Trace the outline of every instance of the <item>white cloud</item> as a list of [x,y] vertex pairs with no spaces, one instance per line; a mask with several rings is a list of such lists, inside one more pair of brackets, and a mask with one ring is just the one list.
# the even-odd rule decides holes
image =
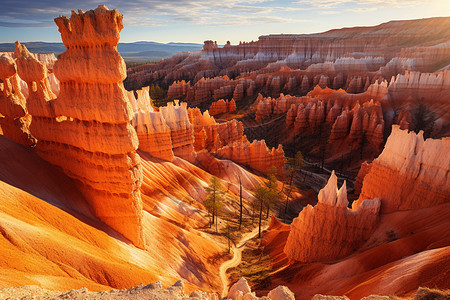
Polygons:
[[358,7],[360,8],[356,8],[346,9],[346,11],[353,12],[358,12],[356,13],[365,12],[373,11],[377,9],[377,7]]
[[320,11],[320,14],[329,15],[337,14],[341,12],[339,11]]
[[429,2],[435,2],[435,0],[428,0],[430,1],[422,0],[300,0],[295,3],[301,6],[307,6],[319,8],[326,8],[337,7],[345,4],[364,5],[369,5],[377,7],[400,7],[418,4],[421,4]]

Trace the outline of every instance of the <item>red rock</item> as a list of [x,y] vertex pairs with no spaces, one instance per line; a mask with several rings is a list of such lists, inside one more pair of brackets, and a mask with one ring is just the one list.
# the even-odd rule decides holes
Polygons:
[[319,193],[319,201],[317,205],[313,207],[309,205],[303,208],[298,217],[294,219],[286,244],[284,248],[284,252],[290,259],[307,263],[320,261],[321,262],[332,261],[347,256],[363,245],[365,241],[369,239],[377,224],[380,208],[380,199],[365,200],[359,208],[354,210],[348,209],[346,184],[345,182],[339,191],[337,188],[337,178],[333,171],[327,184]]
[[343,111],[336,119],[332,127],[330,136],[329,140],[332,142],[346,137],[349,133],[351,122],[351,118],[352,118],[351,114],[347,111]]
[[172,161],[174,154],[172,149],[173,147],[171,137],[171,130],[167,125],[161,113],[162,112],[149,112],[139,111],[134,114],[132,124],[136,131],[139,141],[139,149],[148,153],[152,156],[168,161]]
[[243,127],[242,122],[237,121],[234,119],[230,121],[222,123],[217,123],[209,114],[206,110],[202,115],[198,108],[189,108],[188,111],[189,119],[194,128],[195,142],[194,146],[196,151],[207,149],[208,151],[215,152],[223,146],[243,139]]
[[22,93],[19,83],[20,79],[17,74],[17,69],[15,61],[9,56],[4,54],[0,56],[0,80],[3,82],[0,97],[0,119],[0,126],[2,130],[2,134],[8,138],[24,145],[31,145],[35,143],[35,140],[29,131],[29,128],[31,117],[28,113],[26,106],[26,101],[25,97]]
[[366,162],[362,163],[355,180],[354,187],[354,193],[358,195],[361,193],[361,190],[364,178],[370,170],[371,166],[371,164],[370,164]]
[[273,148],[270,150],[266,145],[264,140],[259,141],[255,140],[250,144],[246,139],[221,148],[217,152],[220,157],[232,160],[240,164],[248,166],[265,174],[267,174],[271,167],[274,166],[278,169],[278,174],[283,174],[283,169],[285,161],[284,154],[281,144],[279,145],[277,149]]
[[221,99],[217,101],[212,103],[209,109],[209,113],[212,117],[213,116],[224,113],[237,111],[236,110],[236,104],[233,98],[230,101],[222,99]]
[[418,134],[401,129],[397,126],[393,126],[392,132],[381,155],[372,162],[369,172],[365,175],[360,196],[353,206],[358,207],[362,201],[375,195],[381,199],[381,208],[384,213],[400,210],[418,209],[437,205],[448,202],[450,198],[450,178],[447,173],[450,168],[450,158],[448,154],[450,141],[447,137],[440,140],[430,139],[423,140],[423,131]]
[[166,107],[160,107],[160,112],[170,130],[173,152],[175,156],[178,156],[190,162],[195,162],[196,154],[194,148],[194,130],[192,125],[189,121],[187,110],[187,103],[179,103],[177,99],[173,103],[169,102]]
[[[33,118],[30,129],[38,140],[36,150],[40,156],[52,163],[61,167],[65,173],[79,182],[79,187],[88,201],[97,217],[132,241],[137,247],[145,247],[142,223],[142,206],[140,188],[142,177],[140,159],[136,152],[138,140],[135,130],[131,126],[132,108],[121,81],[126,77],[125,64],[116,49],[122,24],[122,15],[115,10],[110,11],[103,5],[93,11],[74,13],[70,18],[60,17],[55,19],[67,51],[60,55],[54,67],[55,74],[60,81],[61,89],[57,100],[51,90],[45,65],[35,59],[24,46],[16,42],[16,52],[19,76],[28,84],[30,94],[27,104],[28,109]],[[35,92],[33,81],[39,83]],[[99,21],[85,23],[87,19]]]
[[177,81],[170,85],[168,90],[167,97],[170,99],[177,99],[184,98],[187,94],[187,93],[190,88],[190,82],[186,82],[183,80],[181,81]]

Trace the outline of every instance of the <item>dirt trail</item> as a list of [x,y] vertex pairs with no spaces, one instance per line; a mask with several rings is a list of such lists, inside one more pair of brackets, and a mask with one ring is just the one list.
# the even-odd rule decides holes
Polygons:
[[[228,292],[228,278],[226,274],[227,270],[234,267],[238,266],[240,264],[242,257],[242,252],[246,243],[250,240],[257,236],[258,232],[258,226],[250,232],[243,235],[241,239],[237,245],[232,247],[233,254],[233,258],[225,262],[221,265],[219,270],[222,283],[223,284],[222,297],[226,296]],[[261,231],[265,230],[268,227],[266,226],[262,228],[261,227]]]

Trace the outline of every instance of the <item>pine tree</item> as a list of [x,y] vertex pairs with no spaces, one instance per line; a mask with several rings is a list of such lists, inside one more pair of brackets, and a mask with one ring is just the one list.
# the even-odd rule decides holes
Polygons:
[[242,222],[243,205],[242,190],[242,185],[241,178],[239,175],[240,192],[240,208],[239,225],[239,231],[241,230]]
[[258,206],[259,208],[259,232],[258,237],[261,237],[261,231],[262,217],[263,207],[265,206],[268,196],[269,192],[268,188],[264,185],[260,185],[258,186],[257,186],[254,192],[254,206]]
[[266,219],[268,218],[269,214],[270,208],[273,207],[279,195],[277,187],[277,179],[276,174],[277,176],[277,171],[276,167],[272,166],[268,173],[268,180],[265,185],[267,189],[267,195],[265,203],[265,205],[267,209]]
[[285,215],[287,212],[289,201],[290,193],[291,195],[293,181],[295,173],[302,167],[304,163],[304,159],[302,154],[299,150],[295,155],[295,157],[293,158],[289,158],[287,161],[286,167],[289,178],[289,186],[291,186],[287,191],[286,193],[286,197],[284,213]]
[[204,189],[207,191],[209,195],[207,199],[205,200],[204,204],[210,214],[212,214],[212,218],[210,222],[210,228],[212,224],[216,223],[216,233],[217,231],[217,223],[218,213],[222,206],[223,198],[223,192],[221,189],[221,184],[220,180],[216,177],[212,176],[210,180],[210,184]]

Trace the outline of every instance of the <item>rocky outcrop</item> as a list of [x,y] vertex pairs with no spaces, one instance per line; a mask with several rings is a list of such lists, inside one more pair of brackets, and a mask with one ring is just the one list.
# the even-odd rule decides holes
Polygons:
[[154,157],[169,161],[172,161],[174,156],[171,135],[171,131],[160,112],[149,112],[139,111],[134,113],[132,124],[136,131],[139,141],[139,148]]
[[309,205],[305,207],[291,225],[291,229],[283,252],[292,260],[304,262],[319,262],[332,261],[347,256],[362,246],[364,242],[368,239],[376,227],[381,203],[379,199],[367,200],[363,201],[358,209],[351,209],[347,208],[348,204],[347,197],[346,182],[342,185],[341,189],[337,190],[337,178],[333,171],[326,186],[319,192],[317,205],[313,207]]
[[[230,80],[227,75],[211,78],[201,77],[192,87],[189,82],[181,81],[177,81],[171,84],[168,89],[168,99],[181,99],[189,103],[189,105],[196,105],[213,100],[225,99],[229,99],[232,101],[239,101],[246,97],[251,97],[254,95],[255,87],[255,82],[251,79],[242,79]],[[213,111],[216,108],[212,107]]]
[[220,157],[225,158],[254,169],[266,174],[273,166],[277,168],[278,174],[283,174],[283,169],[285,161],[283,148],[280,144],[277,149],[273,148],[270,150],[266,145],[264,140],[259,141],[255,140],[250,144],[246,139],[221,148],[216,152]]
[[382,205],[382,211],[386,213],[401,210],[417,209],[434,206],[448,202],[450,198],[450,177],[448,173],[450,166],[450,138],[434,139],[423,139],[423,132],[416,133],[403,130],[394,125],[392,131],[380,156],[371,163],[369,172],[364,176],[360,198],[352,205],[356,208],[362,205],[364,199],[380,197]]
[[180,103],[177,99],[173,102],[169,102],[166,107],[160,107],[159,111],[155,111],[151,105],[146,104],[144,109],[139,109],[134,112],[134,116],[132,122],[133,127],[135,128],[140,142],[139,148],[153,156],[165,160],[172,161],[174,156],[178,156],[191,162],[195,162],[196,153],[194,150],[194,128],[189,120],[187,107],[187,103]]
[[0,55],[0,79],[3,83],[0,86],[1,95],[0,93],[0,127],[2,130],[4,136],[21,144],[26,145],[31,145],[35,143],[35,140],[30,133],[29,129],[31,118],[26,107],[26,100],[24,95],[20,86],[20,79],[17,74],[17,67],[15,61],[11,56],[4,54]]
[[108,300],[112,299],[117,300],[135,299],[170,300],[179,300],[183,299],[200,300],[219,300],[217,293],[210,293],[199,290],[196,290],[189,293],[186,290],[183,281],[179,280],[172,285],[164,289],[161,281],[153,282],[145,285],[143,284],[126,289],[113,289],[97,292],[91,291],[85,287],[77,289],[72,289],[66,292],[44,289],[35,285],[31,286],[26,286],[14,288],[8,288],[0,290],[0,297],[5,298],[12,296],[26,297],[26,295],[36,299],[42,299],[46,298],[61,299]]
[[233,119],[233,120],[221,123],[217,123],[214,118],[210,116],[208,110],[207,110],[202,114],[198,108],[188,108],[189,121],[193,125],[194,129],[195,142],[194,145],[195,150],[198,151],[205,149],[211,152],[215,152],[220,148],[236,141],[240,141],[246,139],[243,135],[244,130],[242,122]]
[[[233,119],[233,120],[221,123],[217,123],[207,110],[202,114],[199,108],[187,108],[187,103],[177,101],[170,102],[164,107],[159,108],[160,111],[156,111],[150,106],[146,104],[140,106],[136,104],[137,109],[134,114],[132,125],[136,130],[140,143],[139,148],[154,157],[169,161],[178,156],[191,162],[195,162],[197,154],[196,152],[205,149],[211,152],[215,152],[219,149],[234,142],[240,142],[246,139],[243,133],[243,123]],[[143,101],[135,99],[133,95],[128,96],[137,103]]]
[[236,104],[234,99],[229,100],[231,101],[221,99],[217,101],[212,103],[209,109],[209,113],[211,116],[215,116],[219,114],[236,111]]
[[371,166],[372,165],[366,162],[368,161],[366,161],[362,163],[355,180],[354,185],[354,192],[357,196],[358,195],[361,193],[361,190],[364,178],[370,170]]
[[241,277],[230,289],[227,296],[227,299],[234,300],[247,300],[245,299],[254,300],[262,299],[277,300],[294,300],[296,295],[285,286],[279,286],[269,292],[267,296],[260,298],[256,296],[254,292],[252,292],[250,287],[247,281],[244,277]]
[[187,103],[179,103],[177,99],[173,102],[169,102],[166,107],[160,107],[160,112],[162,117],[170,130],[170,134],[172,143],[173,154],[191,162],[195,161],[196,154],[194,148],[194,130],[192,125],[189,121],[187,110]]
[[[189,81],[193,85],[203,77],[213,78],[219,76],[252,80],[259,90],[264,86],[265,91],[272,97],[277,97],[279,93],[304,94],[317,84],[335,89],[342,88],[352,93],[359,93],[366,90],[367,86],[379,79],[388,79],[406,71],[434,72],[439,68],[444,67],[450,52],[448,18],[430,18],[426,19],[390,22],[371,27],[363,27],[347,28],[309,35],[284,34],[260,36],[257,41],[241,42],[237,45],[226,44],[223,48],[207,41],[202,52],[179,54],[158,64],[141,66],[130,69],[130,75],[127,81],[129,89],[136,89],[150,83],[156,83],[166,88],[176,81]],[[246,89],[234,84],[232,89],[240,93]],[[175,97],[183,93],[182,89],[176,93],[171,91],[170,95]],[[215,100],[222,98],[240,100],[231,94],[230,97],[221,96]],[[229,88],[225,88],[227,93],[234,92]],[[262,81],[256,77],[263,74]]]
[[183,80],[181,81],[177,81],[173,83],[173,84],[169,86],[167,96],[170,99],[183,99],[187,94],[191,86],[190,87],[190,82],[186,82]]
[[446,70],[441,72],[431,73],[409,72],[407,71],[403,74],[399,74],[391,79],[388,89],[391,98],[395,105],[399,106],[403,104],[410,103],[414,104],[418,102],[434,112],[437,118],[443,118],[448,124],[450,121],[450,113],[448,101],[448,90],[450,86],[450,70]]
[[[326,133],[329,136],[328,143],[332,144],[344,140],[355,149],[359,148],[363,143],[371,145],[374,149],[379,150],[384,142],[384,123],[382,106],[380,102],[371,100],[366,93],[355,95],[349,94],[342,90],[334,90],[327,88],[323,89],[318,86],[306,96],[302,97],[281,94],[279,98],[258,98],[254,106],[256,107],[255,120],[261,120],[279,114],[286,113],[286,127],[290,131],[292,136],[299,135],[304,136],[317,134],[325,129],[330,131]],[[375,95],[376,100],[384,97],[383,94]]]
[[37,139],[36,152],[46,160],[62,168],[66,174],[77,181],[80,188],[98,218],[133,242],[137,247],[144,247],[142,220],[142,205],[140,191],[142,177],[140,159],[136,152],[138,141],[136,133],[130,122],[132,115],[132,108],[122,83],[126,76],[125,63],[117,51],[119,33],[123,27],[121,14],[115,10],[110,10],[105,6],[100,6],[94,10],[86,12],[79,10],[78,14],[73,12],[70,18],[60,17],[55,19],[67,50],[60,55],[54,67],[55,76],[60,80],[60,92],[58,98],[53,94],[47,76],[46,66],[34,58],[23,45],[16,44],[16,54],[19,75],[28,85],[30,95],[27,104],[28,109],[33,118],[30,130]]

